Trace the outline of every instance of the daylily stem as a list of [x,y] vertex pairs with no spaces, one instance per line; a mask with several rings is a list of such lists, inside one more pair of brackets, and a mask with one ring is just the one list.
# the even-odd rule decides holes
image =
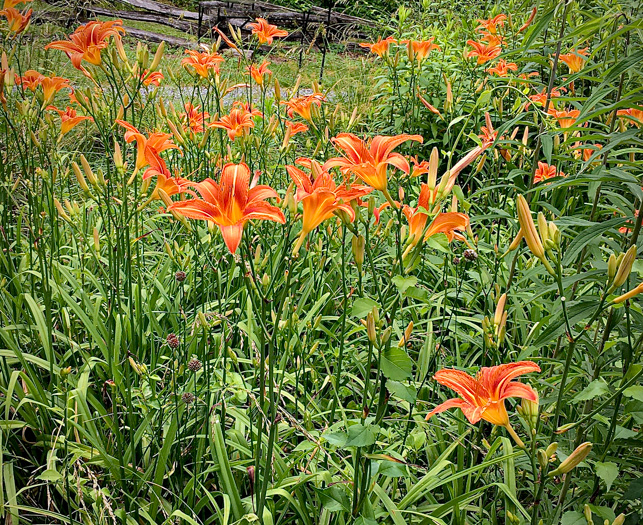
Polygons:
[[519,448],[526,450],[526,447],[524,443],[509,423],[504,427],[514,440]]

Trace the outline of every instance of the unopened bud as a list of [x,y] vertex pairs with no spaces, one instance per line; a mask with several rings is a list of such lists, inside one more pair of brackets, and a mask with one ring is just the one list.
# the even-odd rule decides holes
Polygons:
[[377,339],[376,332],[375,324],[373,314],[372,312],[368,312],[366,322],[367,334],[370,344],[375,344]]
[[590,453],[593,446],[591,442],[585,442],[577,447],[570,455],[570,456],[561,463],[557,469],[549,473],[549,477],[559,476],[569,472],[580,464]]
[[164,53],[165,47],[165,41],[162,41],[158,48],[156,52],[153,60],[149,68],[149,72],[153,72],[157,70],[159,66]]
[[360,234],[360,235],[352,237],[352,252],[357,266],[359,271],[361,272],[362,266],[364,261],[365,245],[365,240],[364,236]]
[[632,245],[628,251],[626,252],[621,261],[615,276],[612,284],[611,289],[612,290],[619,288],[625,282],[629,276],[634,262],[636,258],[637,253],[637,249],[636,245]]

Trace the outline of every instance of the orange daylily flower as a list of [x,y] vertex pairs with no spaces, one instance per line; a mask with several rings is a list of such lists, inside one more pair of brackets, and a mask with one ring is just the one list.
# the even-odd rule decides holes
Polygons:
[[451,369],[439,370],[433,378],[439,383],[458,393],[462,397],[450,399],[436,407],[426,416],[427,420],[434,415],[455,407],[460,408],[470,423],[475,424],[482,419],[495,425],[505,427],[516,440],[519,446],[523,446],[521,441],[510,426],[508,414],[505,405],[505,399],[516,397],[526,399],[534,402],[538,402],[538,394],[531,386],[512,380],[521,375],[533,372],[540,372],[540,367],[535,363],[529,360],[490,367],[482,367],[475,378],[462,371]]
[[186,133],[200,133],[204,131],[204,125],[206,120],[210,118],[209,112],[200,112],[200,106],[194,106],[191,102],[186,102],[184,107],[186,111],[177,115],[180,117],[183,128]]
[[69,80],[61,77],[53,76],[48,77],[42,77],[40,84],[43,90],[43,96],[44,100],[43,103],[45,105],[49,103],[57,92],[64,88],[71,88]]
[[501,47],[505,45],[505,40],[503,36],[498,34],[493,34],[483,31],[481,34],[481,41],[486,44],[490,47]]
[[20,4],[20,3],[24,3],[31,2],[31,0],[4,0],[3,5],[3,9],[6,9],[13,8]]
[[256,84],[260,86],[264,86],[264,75],[272,75],[272,70],[268,69],[269,61],[264,60],[260,66],[256,66],[253,64],[247,68]]
[[29,24],[33,11],[31,8],[24,14],[13,7],[6,7],[2,10],[0,10],[0,15],[6,16],[9,31],[17,35],[23,32]]
[[450,243],[456,238],[463,240],[464,238],[457,232],[466,230],[469,225],[469,218],[466,214],[454,212],[440,213],[434,218],[425,233],[424,232],[429,215],[428,210],[435,200],[437,188],[431,189],[429,185],[422,183],[418,203],[415,209],[405,204],[402,210],[409,224],[409,233],[410,245],[405,254],[422,240],[426,241],[430,237],[439,233],[444,233]]
[[81,122],[86,120],[93,121],[93,118],[89,116],[78,116],[76,110],[68,106],[66,108],[64,111],[57,108],[53,106],[48,106],[46,109],[54,111],[58,113],[61,118],[61,134],[64,135],[72,129]]
[[207,48],[201,52],[194,50],[186,50],[187,56],[182,59],[181,63],[186,70],[190,67],[193,69],[195,74],[202,78],[208,78],[211,70],[215,75],[219,75],[219,64],[223,62],[224,58],[216,52],[210,52]]
[[225,115],[219,118],[219,120],[208,124],[209,127],[222,129],[226,130],[230,140],[234,141],[237,136],[244,136],[248,134],[250,129],[254,128],[255,124],[253,118],[256,116],[262,116],[261,112],[257,110],[250,110],[247,106],[235,104],[229,115]]
[[499,27],[504,27],[504,21],[507,20],[507,16],[504,14],[499,14],[492,18],[488,19],[478,19],[479,24],[478,31],[483,30],[491,34],[496,34]]
[[442,50],[438,45],[433,43],[434,41],[434,37],[432,37],[428,40],[424,41],[403,40],[399,42],[407,45],[408,53],[410,58],[419,62],[423,61],[429,54],[433,50]]
[[[631,233],[631,229],[627,226],[624,226],[619,228],[619,232],[622,234],[626,235],[630,233]],[[639,210],[635,210],[634,218],[638,218],[639,214]],[[633,221],[628,221],[629,226],[633,226]]]
[[16,75],[16,83],[24,88],[33,91],[35,91],[45,77],[40,73],[34,70],[27,70],[23,76]]
[[560,128],[565,129],[572,127],[575,123],[580,114],[580,110],[564,110],[558,111],[551,107],[548,112],[548,113],[557,119]]
[[576,73],[580,72],[583,68],[587,59],[587,54],[588,48],[576,50],[572,49],[569,53],[560,55],[559,58],[562,61],[567,65],[570,73]]
[[[588,162],[594,153],[599,150],[602,149],[602,145],[596,144],[591,145],[587,144],[583,145],[582,143],[578,142],[574,146],[573,154],[577,158],[582,158],[583,162]],[[593,162],[596,163],[596,161]]]
[[156,71],[151,73],[146,69],[141,75],[141,80],[144,86],[148,86],[153,85],[159,88],[161,81],[165,78],[161,71]]
[[264,201],[269,198],[274,198],[278,196],[275,190],[268,186],[261,185],[250,188],[250,170],[245,163],[237,164],[228,163],[223,168],[219,184],[210,178],[198,183],[191,183],[201,197],[175,202],[167,210],[178,212],[188,218],[211,221],[218,225],[227,247],[231,253],[235,253],[240,243],[245,223],[252,219],[269,220],[284,224],[285,218],[281,210],[277,207]]
[[643,110],[632,108],[622,109],[617,111],[617,116],[621,117],[624,121],[629,122],[640,128],[643,123]]
[[292,119],[294,114],[297,114],[309,122],[312,122],[312,106],[316,105],[321,108],[321,103],[326,100],[323,94],[319,93],[312,93],[314,94],[292,98],[287,101],[283,101],[280,103],[288,107],[287,114]]
[[292,137],[298,133],[302,133],[308,131],[308,126],[302,123],[299,123],[285,120],[285,124],[288,129],[289,136]]
[[409,140],[423,143],[423,137],[419,135],[402,134],[395,136],[377,136],[367,143],[351,133],[342,133],[331,139],[335,147],[343,151],[345,157],[338,157],[327,160],[323,167],[324,171],[332,167],[338,167],[344,172],[351,172],[367,184],[376,189],[382,191],[390,202],[391,200],[387,190],[387,172],[388,164],[396,167],[408,175],[410,171],[409,161],[400,154],[393,151],[396,147]]
[[559,176],[563,177],[567,176],[562,172],[559,172],[556,167],[543,162],[538,161],[538,167],[534,174],[534,185],[544,180]]
[[152,177],[156,177],[156,185],[150,196],[146,202],[138,208],[139,211],[153,200],[164,200],[160,193],[161,189],[167,196],[172,196],[179,193],[189,192],[188,187],[191,183],[189,180],[178,176],[172,176],[164,163],[147,169],[142,180],[146,180]]
[[46,45],[44,49],[56,49],[64,51],[67,54],[75,68],[88,74],[86,70],[80,65],[83,60],[93,65],[99,66],[102,62],[101,55],[101,50],[107,47],[109,38],[112,37],[118,39],[122,38],[120,33],[125,33],[121,20],[115,20],[106,22],[92,21],[80,26],[69,36],[69,40],[54,41]]
[[286,170],[297,186],[296,200],[303,203],[303,224],[301,233],[292,253],[298,253],[307,235],[320,224],[334,215],[337,211],[341,210],[347,213],[352,223],[355,217],[355,213],[349,202],[362,197],[370,193],[373,189],[367,186],[355,185],[348,187],[344,184],[337,186],[332,177],[317,161],[304,158],[300,158],[295,162],[309,169],[311,175],[294,166],[287,165]]
[[390,45],[393,43],[397,43],[396,39],[391,36],[384,39],[380,37],[376,43],[360,43],[359,46],[365,48],[369,48],[370,52],[379,56],[379,57],[383,57],[384,55],[388,55]]
[[472,40],[468,40],[467,43],[474,49],[467,54],[467,58],[477,57],[477,64],[482,64],[499,56],[501,52],[501,47],[498,45],[493,46],[482,42],[476,42]]
[[498,63],[495,67],[489,68],[486,71],[491,74],[494,74],[501,77],[506,77],[509,73],[509,71],[517,71],[518,67],[514,62],[508,63],[503,59],[499,59]]
[[[539,93],[529,96],[530,101],[536,104],[544,107],[546,103],[547,97],[547,88],[543,88],[543,90]],[[554,101],[554,99],[562,96],[562,93],[566,91],[566,88],[562,87],[554,87],[550,94],[550,103]],[[528,110],[529,104],[526,107]]]
[[164,172],[167,170],[165,162],[158,154],[168,149],[178,149],[178,146],[171,141],[171,134],[158,132],[151,133],[148,138],[136,128],[126,121],[120,120],[114,121],[123,127],[127,130],[124,135],[125,141],[128,143],[137,142],[137,155],[135,165],[135,170],[137,171],[149,165],[151,169],[144,172],[143,179],[147,179],[154,174],[153,170]]
[[289,34],[287,31],[278,29],[276,25],[269,24],[268,21],[262,18],[257,18],[255,23],[247,24],[252,30],[252,34],[258,37],[259,44],[265,44],[272,45],[274,37],[285,37]]

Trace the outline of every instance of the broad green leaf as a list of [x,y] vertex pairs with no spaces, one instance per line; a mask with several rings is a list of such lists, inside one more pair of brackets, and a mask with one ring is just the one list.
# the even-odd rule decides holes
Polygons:
[[596,462],[595,467],[596,475],[602,480],[604,481],[608,492],[609,491],[614,481],[619,475],[619,468],[617,464],[613,462]]
[[414,287],[418,281],[417,277],[413,276],[408,276],[406,277],[398,275],[398,276],[393,277],[392,281],[396,286],[400,292],[400,293],[404,294],[409,287]]
[[587,525],[587,521],[585,518],[583,513],[575,511],[568,511],[563,514],[560,524],[563,525]]
[[347,439],[344,445],[346,447],[362,447],[371,445],[375,443],[376,433],[379,429],[373,425],[356,424],[348,428]]
[[415,403],[417,396],[417,392],[416,388],[412,385],[406,385],[400,382],[391,380],[387,382],[386,387],[392,395],[399,397],[401,399],[410,403]]
[[600,378],[593,381],[572,399],[574,402],[591,400],[595,398],[606,394],[610,391],[609,386],[603,379]]
[[373,310],[373,308],[378,306],[377,302],[369,298],[359,298],[354,301],[353,306],[351,310],[351,315],[361,318],[366,317],[367,314]]
[[409,378],[411,377],[413,369],[413,361],[404,350],[398,347],[392,347],[382,353],[381,368],[383,375],[391,380],[398,381]]

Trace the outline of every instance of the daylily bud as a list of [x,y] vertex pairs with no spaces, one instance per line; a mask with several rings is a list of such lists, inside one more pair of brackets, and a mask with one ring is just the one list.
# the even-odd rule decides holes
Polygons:
[[359,271],[361,272],[362,266],[364,261],[365,243],[365,239],[363,235],[352,236],[352,250],[355,261]]
[[506,292],[499,298],[494,315],[494,323],[497,327],[501,324],[504,311],[507,297]]
[[403,347],[409,342],[413,329],[413,321],[410,321],[405,330],[403,338],[399,341],[398,346],[398,347],[402,348]]
[[643,282],[636,287],[628,292],[620,296],[613,300],[613,303],[618,304],[623,302],[633,297],[642,293],[643,293]]
[[124,48],[121,38],[114,38],[114,43],[116,47],[118,54],[118,55],[123,62],[127,63],[127,55]]
[[539,400],[533,401],[526,399],[522,399],[521,404],[522,414],[531,429],[536,428],[538,420],[539,408]]
[[54,204],[57,210],[60,217],[69,222],[71,222],[71,220],[69,216],[65,211],[58,199],[54,198]]
[[538,230],[539,233],[543,242],[546,242],[549,237],[549,229],[547,221],[543,213],[539,212],[537,216]]
[[477,174],[481,172],[484,167],[487,157],[486,153],[481,156],[481,157],[478,162],[475,169],[475,173]]
[[165,47],[165,41],[162,41],[158,48],[156,52],[153,60],[149,68],[149,71],[152,72],[156,71],[158,67],[159,66],[164,53]]
[[439,161],[439,151],[437,147],[434,147],[432,151],[430,156],[427,177],[427,182],[430,189],[432,190],[435,188],[437,181],[437,176]]
[[524,236],[523,234],[522,227],[518,232],[518,233],[508,248],[508,252],[514,250],[518,248]]
[[381,344],[383,345],[387,343],[390,338],[392,331],[392,329],[389,325],[384,331],[381,336]]
[[586,503],[584,506],[583,512],[588,525],[593,525],[592,513],[591,508]]
[[616,273],[617,267],[617,263],[616,256],[612,253],[609,258],[608,263],[608,284],[611,284],[613,280]]
[[548,461],[548,457],[543,449],[538,449],[537,454],[538,462],[541,468],[543,468],[547,465]]
[[610,290],[610,292],[620,287],[626,281],[629,276],[634,262],[636,258],[637,252],[637,248],[634,244],[625,254],[622,259],[619,266]]
[[372,311],[367,314],[366,324],[367,332],[367,337],[371,344],[375,344],[377,339],[376,332],[375,324],[373,315]]
[[96,251],[96,252],[100,252],[100,239],[98,230],[95,226],[93,229],[93,233],[94,247]]
[[518,216],[520,225],[527,244],[531,252],[539,259],[544,259],[544,249],[533,220],[529,206],[525,198],[521,195],[519,195],[517,200],[518,208]]
[[98,181],[96,177],[93,173],[89,164],[87,160],[83,154],[81,154],[80,157],[81,164],[86,177],[93,186],[97,186]]
[[119,143],[115,141],[114,146],[114,164],[117,169],[118,170],[122,170],[124,166],[123,161],[121,149]]
[[591,451],[593,444],[590,442],[585,442],[577,447],[570,455],[570,456],[561,463],[557,469],[549,473],[549,477],[559,476],[568,473],[582,462],[588,455]]
[[552,222],[551,221],[548,225],[549,235],[549,239],[553,241],[554,245],[558,248],[560,245],[560,232],[557,226]]
[[623,525],[624,522],[626,517],[624,513],[619,514],[612,523],[612,525]]
[[91,192],[90,191],[85,178],[80,168],[76,162],[72,162],[72,169],[75,175],[81,189],[87,193]]
[[558,443],[557,442],[553,442],[546,448],[545,452],[548,458],[551,458],[556,452],[558,447]]

